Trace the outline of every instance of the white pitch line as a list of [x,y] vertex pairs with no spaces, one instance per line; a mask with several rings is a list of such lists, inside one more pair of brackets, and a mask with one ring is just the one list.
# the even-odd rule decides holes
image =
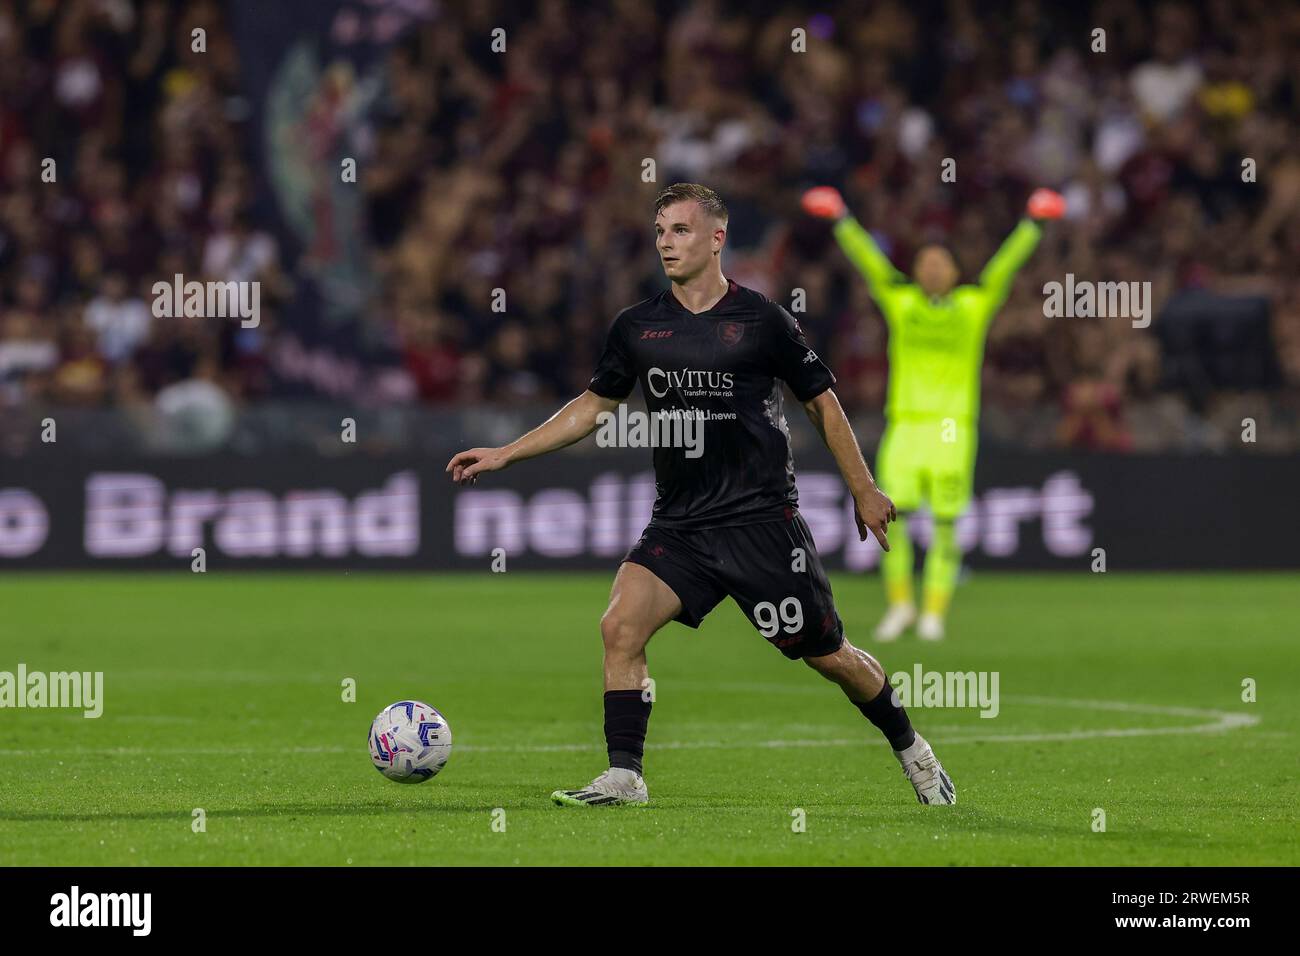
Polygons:
[[[1195,725],[1139,728],[1109,728],[1041,733],[1007,734],[950,734],[941,739],[944,746],[960,743],[1028,743],[1216,733],[1257,725],[1261,720],[1253,715],[1206,709],[1110,701],[1094,701],[1038,697],[1015,697],[1018,701],[1039,705],[1208,718],[1207,722]],[[71,749],[61,748],[21,749],[0,749],[0,756],[64,755],[70,757],[93,755],[118,756],[185,755],[206,756],[285,754],[304,755],[350,753],[360,748],[339,746],[255,748],[167,748],[133,747]],[[857,746],[881,742],[865,734],[856,738],[797,739],[754,741],[671,741],[650,743],[653,750],[823,748]],[[582,752],[599,750],[598,741],[580,744],[520,745],[458,745],[455,750],[476,753],[525,753]]]

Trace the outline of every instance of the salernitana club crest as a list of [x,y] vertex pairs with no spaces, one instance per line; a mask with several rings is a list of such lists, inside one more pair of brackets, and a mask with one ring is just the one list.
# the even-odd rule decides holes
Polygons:
[[735,346],[742,338],[744,333],[744,328],[743,324],[733,321],[724,321],[718,325],[718,335],[721,342],[725,345],[729,347]]

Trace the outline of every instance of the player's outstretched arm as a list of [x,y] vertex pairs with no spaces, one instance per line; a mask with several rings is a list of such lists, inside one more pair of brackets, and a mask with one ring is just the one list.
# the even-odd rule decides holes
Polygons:
[[997,305],[1001,304],[1009,294],[1014,278],[1036,248],[1041,236],[1041,228],[1034,220],[1027,218],[1021,220],[989,261],[979,276],[978,284]]
[[1059,194],[1041,187],[1031,195],[1026,206],[1026,215],[1002,244],[980,274],[979,285],[989,299],[989,316],[1007,299],[1016,275],[1035,250],[1041,238],[1041,221],[1060,218],[1065,212],[1065,201]]
[[833,235],[847,257],[867,281],[872,295],[880,305],[892,289],[907,282],[906,277],[896,269],[868,231],[849,212],[840,193],[832,187],[817,187],[805,193],[802,202],[804,210],[810,214],[834,222]]
[[818,430],[832,453],[855,502],[855,513],[860,539],[865,541],[869,530],[876,538],[885,552],[890,549],[887,537],[887,523],[897,518],[895,505],[877,486],[864,460],[850,424],[833,390],[827,389],[815,397],[803,403],[811,421]]
[[475,448],[460,452],[451,459],[445,469],[458,484],[474,483],[480,473],[502,469],[513,463],[546,454],[579,441],[597,428],[600,412],[614,412],[619,402],[588,390],[568,403],[544,423],[508,445],[495,448]]

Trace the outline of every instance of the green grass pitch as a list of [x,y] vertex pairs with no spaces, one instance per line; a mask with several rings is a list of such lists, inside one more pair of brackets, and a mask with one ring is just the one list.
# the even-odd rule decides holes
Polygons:
[[[912,708],[913,723],[931,740],[959,790],[956,808],[921,807],[884,743],[837,689],[769,647],[727,601],[696,632],[673,624],[653,640],[648,655],[658,691],[646,754],[652,805],[644,809],[560,809],[549,803],[550,790],[582,784],[603,768],[599,626],[611,575],[192,574],[187,569],[164,575],[7,575],[0,582],[0,669],[104,671],[106,709],[99,720],[57,710],[0,710],[0,865],[335,865],[762,864],[975,865],[1297,864],[1300,860],[1296,770],[1300,724],[1300,587],[1296,575],[978,574],[959,589],[945,643],[876,645],[868,636],[882,603],[878,579],[837,575],[833,584],[850,639],[880,656],[887,670],[998,671],[1001,710],[992,720],[973,710]],[[407,696],[426,700],[448,715],[457,747],[439,777],[418,787],[389,783],[370,767],[364,735],[380,708]],[[1242,702],[1244,679],[1257,681],[1258,702]],[[357,702],[342,701],[343,679],[356,679]],[[206,832],[192,832],[193,809],[206,813]],[[1105,832],[1093,830],[1097,808],[1105,812]]]

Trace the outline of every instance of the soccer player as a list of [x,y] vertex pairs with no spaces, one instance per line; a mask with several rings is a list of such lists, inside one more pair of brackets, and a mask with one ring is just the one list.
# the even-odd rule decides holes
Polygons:
[[646,644],[657,631],[674,619],[694,629],[724,597],[731,597],[769,643],[790,659],[799,659],[840,687],[848,698],[885,736],[922,804],[955,804],[954,787],[926,740],[914,731],[878,660],[848,642],[809,529],[799,512],[781,382],[787,384],[827,443],[853,497],[859,537],[871,532],[888,551],[887,523],[895,517],[894,504],[877,488],[833,390],[834,375],[807,344],[798,323],[783,307],[723,276],[721,264],[729,213],[717,193],[701,184],[675,184],[658,195],[655,212],[656,245],[670,288],[618,313],[588,389],[539,427],[504,447],[462,450],[446,466],[454,482],[473,483],[481,475],[577,442],[597,428],[603,413],[613,414],[639,380],[650,412],[702,414],[703,453],[690,457],[679,448],[656,447],[654,457],[658,493],[650,523],[619,567],[601,626],[604,648],[604,725],[610,768],[584,787],[551,794],[560,805],[599,806],[647,803],[642,759],[652,703],[642,698],[647,676]]
[[[976,454],[980,375],[985,337],[990,322],[1009,294],[1013,280],[1041,239],[1039,220],[1059,218],[1065,210],[1061,196],[1044,188],[1030,196],[1027,212],[972,285],[956,285],[960,273],[951,253],[940,245],[925,245],[915,255],[912,283],[895,268],[870,235],[850,213],[837,189],[819,186],[805,193],[803,204],[808,213],[833,221],[834,236],[853,265],[862,273],[888,327],[889,372],[885,427],[876,464],[881,482],[895,501],[899,514],[890,549],[881,560],[888,607],[874,634],[878,641],[893,641],[916,622],[919,638],[937,641],[944,636],[945,618],[961,564],[954,523],[970,503]],[[913,554],[906,517],[924,504],[929,506],[934,528],[923,571],[923,605],[919,623],[913,596]]]

